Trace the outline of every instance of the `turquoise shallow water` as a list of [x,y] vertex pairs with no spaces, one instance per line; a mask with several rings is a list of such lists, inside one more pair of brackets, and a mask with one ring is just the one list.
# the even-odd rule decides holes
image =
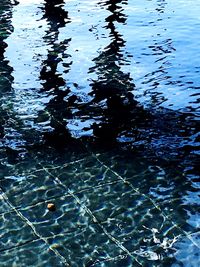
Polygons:
[[[200,5],[197,1],[170,0],[132,1],[107,1],[71,1],[54,0],[49,4],[41,0],[24,0],[16,1],[0,0],[0,184],[0,266],[40,266],[44,267],[65,266],[112,266],[127,267],[131,266],[196,267],[200,265],[199,210],[199,79],[199,53],[200,47],[198,29],[200,25]],[[55,203],[56,211],[48,211],[47,203]]]

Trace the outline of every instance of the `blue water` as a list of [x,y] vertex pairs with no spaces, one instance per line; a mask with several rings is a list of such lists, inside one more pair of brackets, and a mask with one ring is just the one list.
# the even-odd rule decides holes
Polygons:
[[[200,2],[192,0],[146,0],[142,1],[124,0],[98,0],[68,1],[56,0],[49,2],[38,0],[20,0],[16,1],[0,0],[0,204],[0,266],[36,266],[40,267],[75,266],[127,267],[131,266],[200,267],[199,166],[200,144],[199,120],[200,114],[199,96],[200,48],[199,32],[200,20]],[[47,206],[49,202],[55,204],[55,211],[48,211]]]

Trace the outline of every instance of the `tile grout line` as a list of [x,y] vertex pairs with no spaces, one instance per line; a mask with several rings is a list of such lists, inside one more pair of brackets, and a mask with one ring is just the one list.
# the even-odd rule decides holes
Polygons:
[[[11,251],[19,247],[22,247],[27,245],[28,244],[36,242],[42,240],[40,239],[33,239],[35,240],[31,240],[24,243],[22,243],[19,245],[14,246],[6,249],[0,250],[0,253],[3,252],[7,251]],[[112,257],[108,257],[104,259],[100,260],[97,260],[98,263],[112,261],[117,259],[121,259],[131,255],[127,254],[119,254],[118,256]],[[46,238],[47,240],[53,238],[61,236],[64,234],[65,234],[69,232],[63,232],[62,234],[58,234],[51,236],[47,236]],[[192,236],[194,234],[200,234],[200,231],[196,231],[198,232],[191,233],[188,235]],[[178,238],[179,240],[182,237],[186,236],[184,235],[179,235]],[[131,252],[131,254],[135,254],[139,255],[135,252]],[[141,255],[140,255],[141,257],[143,256]],[[92,266],[94,266],[93,264]]]
[[[24,211],[30,208],[36,207],[34,206],[39,205],[56,199],[64,197],[70,197],[72,196],[68,193],[64,194],[58,195],[57,196],[48,198],[43,200],[41,199],[40,201],[33,203],[32,204],[25,207],[24,208],[19,205],[14,207],[18,210]],[[109,182],[101,183],[99,185],[92,187],[87,187],[79,191],[72,192],[75,194],[79,194],[81,193],[90,191],[94,189],[103,188],[105,186],[111,185],[114,184],[122,183],[121,179],[117,179]],[[9,210],[6,212],[0,213],[0,216],[3,216],[4,214],[8,214],[12,212],[16,212],[13,210]],[[127,180],[133,179],[131,178],[127,178]],[[33,175],[33,177],[38,177],[35,175]],[[31,176],[27,176],[25,177],[29,177]],[[43,170],[45,169],[40,169]]]
[[36,230],[32,223],[19,211],[13,205],[8,198],[6,194],[0,186],[0,192],[4,200],[16,214],[20,217],[22,221],[24,221],[26,225],[32,229],[33,233],[49,247],[49,249],[53,251],[56,256],[58,256],[63,264],[66,266],[70,267],[70,266],[67,262],[65,258],[56,250],[51,247],[46,239],[47,238],[42,237]]
[[16,249],[27,245],[28,244],[29,244],[42,240],[38,238],[36,239],[29,240],[23,243],[19,243],[19,244],[8,248],[2,249],[1,248],[0,253],[8,251],[11,251]]
[[[128,250],[121,244],[119,240],[118,240],[110,234],[108,232],[101,224],[97,219],[89,208],[81,202],[81,200],[75,195],[74,194],[71,190],[60,181],[60,179],[52,174],[44,167],[38,162],[38,163],[44,170],[47,173],[52,177],[53,177],[56,182],[66,189],[69,193],[76,201],[87,213],[92,218],[93,222],[97,224],[103,231],[108,238],[109,239],[117,245],[117,247],[121,249],[127,254],[131,257],[141,266],[143,265],[138,261],[138,259],[137,258],[133,256],[129,250]],[[38,160],[33,157],[36,162]]]
[[[25,207],[21,207],[19,204],[19,206],[15,206],[16,210],[26,211],[24,210],[26,210],[50,201],[60,198],[73,197],[68,193],[64,194],[62,194],[57,196],[48,198],[37,202],[33,203],[32,204]],[[102,184],[99,185],[94,187],[90,187],[83,189],[79,191],[74,192],[74,194],[79,194],[85,192],[90,191],[95,188],[95,189],[99,188],[103,188],[105,186],[120,183],[122,182],[120,180],[116,180],[114,181]],[[0,213],[0,216],[11,213],[12,212],[16,212],[13,210],[9,210],[6,212]]]
[[[160,208],[154,201],[153,199],[140,192],[140,191],[133,187],[133,186],[129,181],[125,179],[115,171],[114,171],[103,162],[92,152],[91,153],[87,147],[88,150],[99,163],[107,169],[109,170],[118,177],[126,184],[130,186],[135,192],[141,195],[150,200],[154,207],[160,211],[162,215],[165,219],[168,219],[168,216],[164,213],[163,212]],[[200,249],[200,246],[190,237],[191,236],[171,220],[173,226],[183,233],[196,247]]]
[[[98,157],[91,152],[93,157],[107,170],[109,170],[117,176],[120,180],[113,181],[108,183],[98,185],[97,187],[102,187],[108,184],[111,184],[119,182],[120,182],[121,179],[124,183],[127,183],[127,178],[126,180],[117,173],[110,168],[100,160],[99,161]],[[82,206],[87,212],[87,213],[91,212],[90,216],[94,216],[93,214],[89,209],[87,210],[87,207],[81,203],[80,199],[75,196],[74,192],[70,191],[68,195],[64,195],[65,197],[69,197],[71,196],[76,199],[77,203]],[[199,248],[198,243],[197,245],[195,241],[191,237],[193,233],[189,234],[185,233],[185,231],[183,230],[175,224],[173,223],[175,227],[182,231],[183,233],[184,234],[180,236],[186,236],[193,244]],[[55,178],[49,171],[49,167],[48,169],[44,167],[39,163],[44,171],[50,175]],[[39,239],[34,240],[29,242],[35,242],[39,240],[43,240],[49,247],[49,244],[45,242],[43,237],[38,234]],[[17,211],[16,207],[11,204],[13,203],[9,203],[4,199],[9,205],[15,213]],[[69,190],[56,176],[57,183],[59,183],[63,187],[69,191]],[[125,251],[123,252],[127,253],[123,256],[130,256],[134,257],[131,254],[135,254],[133,252],[129,252],[130,254]],[[109,237],[109,233],[105,234],[114,242],[117,243],[113,240],[112,240],[113,236]],[[106,230],[99,222],[100,225],[99,225],[103,231]],[[87,191],[92,189],[90,188],[86,188],[85,190],[81,190],[80,192],[83,191]],[[13,248],[9,248],[8,250],[11,250],[16,248],[19,246],[17,246]],[[5,194],[1,188],[0,190],[4,195],[5,197]],[[94,217],[93,220],[94,222],[99,223],[97,222],[96,222],[96,218]],[[31,227],[32,223],[28,224],[32,229],[33,230],[32,225]],[[41,203],[39,201],[39,203],[30,206],[34,206],[36,205]],[[50,247],[50,249],[54,251],[54,253],[55,253],[54,249]],[[111,258],[106,261],[110,261],[113,259]],[[19,214],[17,213],[19,217],[23,220]],[[21,246],[27,245],[25,244],[21,244]],[[103,262],[107,260],[102,260],[104,261],[100,261],[98,262]],[[119,254],[118,258],[122,257]],[[136,192],[141,194],[138,190]],[[48,240],[50,237],[45,238]],[[69,164],[72,164],[76,162],[73,162]],[[79,192],[75,192],[76,195]],[[143,194],[146,198],[147,198],[147,196]],[[113,260],[117,258],[115,256]],[[132,188],[132,184],[129,183],[131,186]],[[65,261],[67,260],[63,257]],[[121,244],[120,241],[119,244]],[[118,243],[117,246],[119,246]],[[21,213],[20,214],[23,216]],[[66,265],[69,266],[71,265]]]

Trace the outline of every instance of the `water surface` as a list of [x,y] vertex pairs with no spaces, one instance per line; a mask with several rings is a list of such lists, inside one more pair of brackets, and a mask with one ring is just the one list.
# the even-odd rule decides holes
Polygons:
[[[1,266],[171,266],[196,267],[200,265],[199,212],[199,118],[200,114],[199,99],[199,56],[200,44],[198,30],[200,23],[200,4],[194,0],[186,1],[157,0],[147,1],[120,0],[68,1],[56,0],[49,3],[41,0],[22,0],[16,1],[0,1],[0,139],[0,181],[1,223],[0,260]],[[46,207],[50,201],[56,204],[56,212],[49,212]]]

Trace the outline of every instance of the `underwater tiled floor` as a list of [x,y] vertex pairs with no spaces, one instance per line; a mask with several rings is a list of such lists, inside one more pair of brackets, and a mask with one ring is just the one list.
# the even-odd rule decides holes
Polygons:
[[[170,181],[170,177],[163,169],[149,165],[145,162],[140,161],[135,157],[127,159],[123,154],[118,154],[114,151],[103,153],[94,153],[89,151],[78,153],[68,151],[56,156],[48,150],[38,153],[31,152],[29,158],[7,168],[7,176],[1,179],[1,200],[0,211],[1,223],[0,227],[1,231],[0,249],[1,257],[1,266],[173,266],[176,249],[174,245],[178,242],[189,242],[191,247],[199,248],[198,242],[189,234],[192,229],[186,222],[184,214],[180,204],[180,200],[175,197],[176,188],[167,186]],[[47,205],[50,201],[56,205],[56,211],[48,211]]]
[[[79,3],[75,0],[65,1],[51,1],[59,3],[54,16],[43,0],[19,0],[19,5],[10,5],[16,1],[0,0],[0,263],[0,267],[58,267],[63,266],[80,267],[84,266],[105,267],[200,267],[200,238],[199,179],[195,167],[199,155],[199,64],[198,60],[199,38],[198,30],[199,14],[197,1],[174,1],[168,0],[136,1],[96,1],[84,0]],[[115,149],[94,149],[92,142],[100,139],[104,147],[104,141],[117,141]],[[148,155],[149,162],[143,158],[143,153],[152,154],[156,156],[155,161]],[[55,203],[56,211],[48,211],[47,203]],[[94,141],[83,142],[88,135]],[[168,162],[163,167],[161,158]],[[79,141],[78,149],[72,145]],[[66,145],[65,149],[58,151],[62,145]],[[180,166],[175,165],[175,158]],[[129,153],[129,145],[133,153]],[[127,149],[125,153],[123,143]]]

